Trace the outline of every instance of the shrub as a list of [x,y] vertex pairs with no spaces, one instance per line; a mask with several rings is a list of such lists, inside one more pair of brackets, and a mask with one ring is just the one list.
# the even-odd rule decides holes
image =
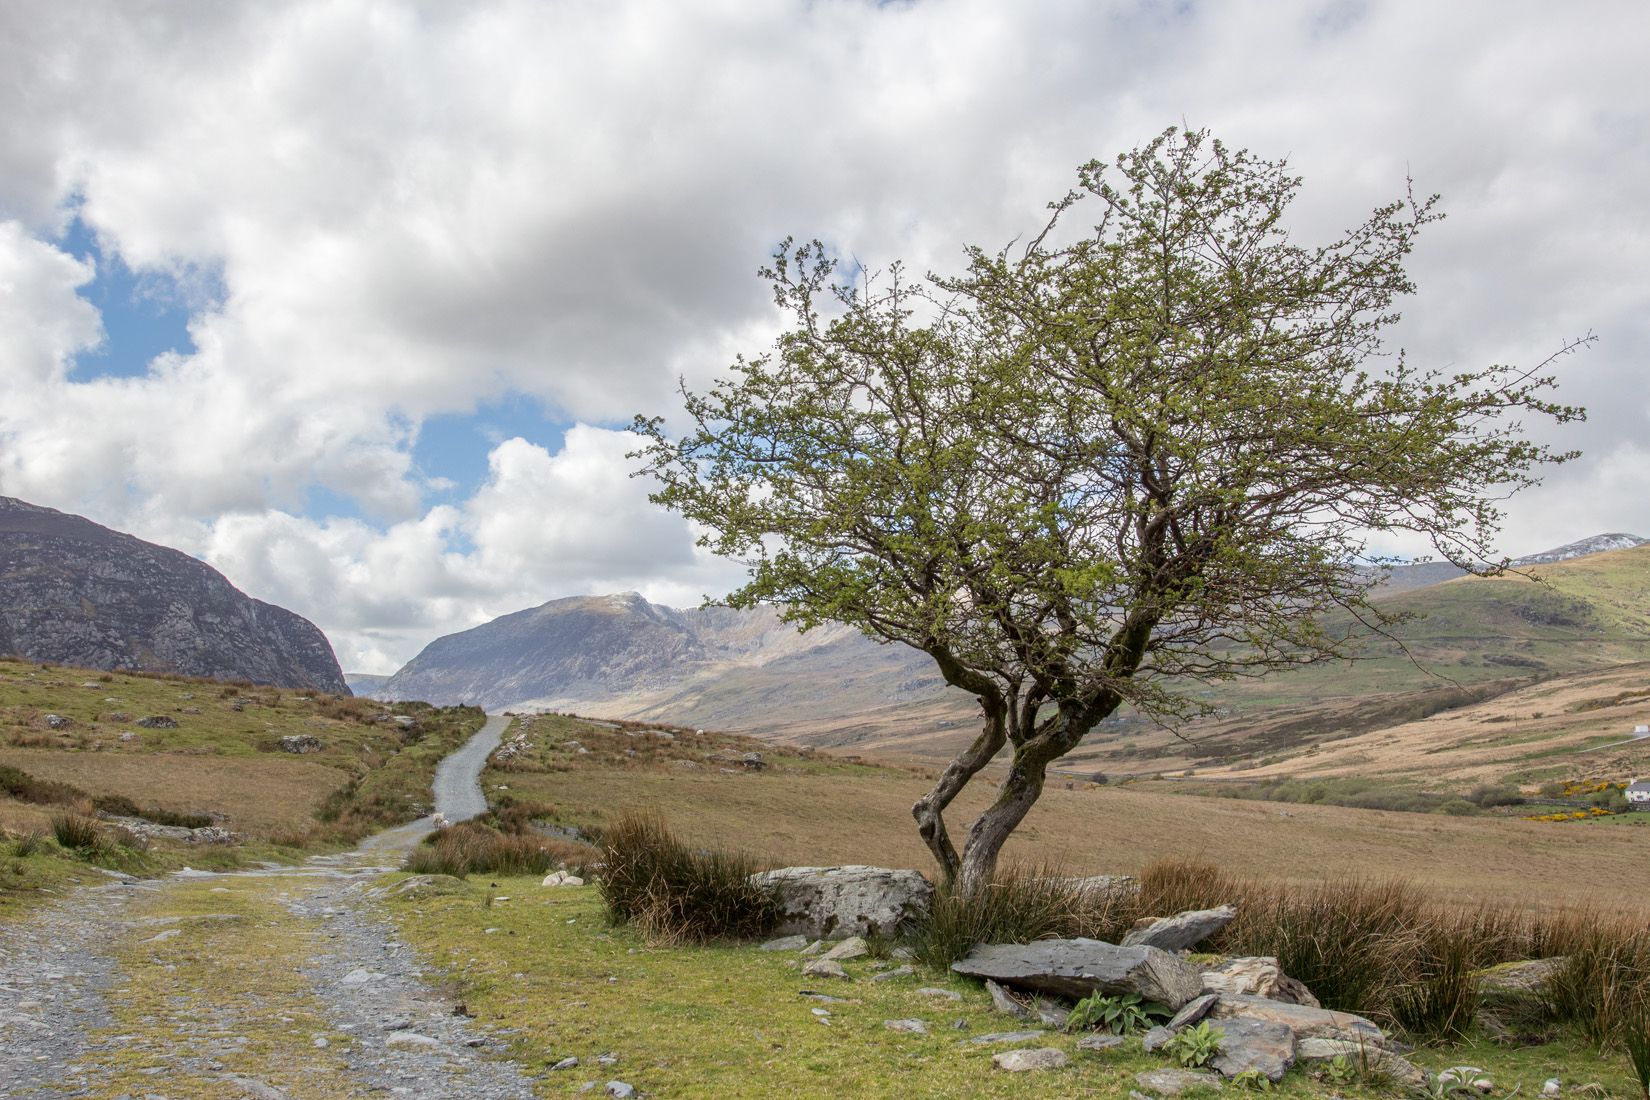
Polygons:
[[87,801],[86,793],[73,785],[56,781],[38,779],[19,769],[9,765],[0,764],[0,791],[18,800],[43,805],[55,804],[76,807],[82,807]]
[[94,810],[110,814],[114,816],[135,818],[141,816],[142,812],[136,803],[129,798],[119,794],[94,796],[92,802]]
[[95,820],[78,814],[61,814],[51,816],[51,827],[58,844],[65,849],[82,852],[94,852],[101,846],[103,840],[101,830]]
[[611,822],[604,834],[601,851],[605,865],[601,886],[609,918],[616,924],[634,924],[653,941],[669,943],[703,943],[721,939],[751,939],[767,933],[779,922],[780,910],[773,891],[751,884],[749,877],[763,868],[754,858],[742,852],[691,850],[679,843],[658,814],[625,813]]
[[481,821],[471,820],[434,832],[409,857],[403,869],[417,873],[450,875],[462,878],[474,872],[507,875],[542,874],[564,864],[580,872],[596,853],[591,847],[545,837],[535,832],[506,833],[496,830]]
[[1646,1014],[1644,1006],[1640,1003],[1624,1026],[1623,1037],[1636,1082],[1640,1085],[1642,1100],[1650,1100],[1650,1018]]

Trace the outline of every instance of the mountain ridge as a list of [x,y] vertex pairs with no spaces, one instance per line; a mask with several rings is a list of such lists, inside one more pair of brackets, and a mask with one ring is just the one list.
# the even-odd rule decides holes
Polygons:
[[350,694],[327,637],[308,620],[284,608],[245,595],[214,568],[182,552],[104,527],[83,517],[0,496],[0,651],[34,660],[102,670],[160,671]]

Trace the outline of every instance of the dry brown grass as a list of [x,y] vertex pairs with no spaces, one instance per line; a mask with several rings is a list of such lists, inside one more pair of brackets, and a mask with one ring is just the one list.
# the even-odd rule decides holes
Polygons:
[[[1289,806],[1112,788],[1081,790],[1050,788],[1006,849],[1008,859],[1055,860],[1077,873],[1134,873],[1158,858],[1190,856],[1218,863],[1234,874],[1312,883],[1352,875],[1410,880],[1458,901],[1508,900],[1544,907],[1578,903],[1598,897],[1613,905],[1623,883],[1637,882],[1650,863],[1634,830],[1562,828],[1543,823],[1495,818],[1459,818],[1310,805]],[[579,765],[557,774],[497,774],[516,796],[555,799],[567,821],[598,823],[611,811],[643,807],[656,809],[685,837],[700,843],[742,848],[778,861],[820,864],[846,862],[932,869],[932,860],[917,836],[908,808],[928,787],[926,779],[904,772],[819,775],[776,772],[732,775],[667,767],[619,769]],[[990,787],[978,786],[958,800],[948,817],[958,836],[991,795]]]
[[[125,795],[144,805],[179,812],[212,810],[225,814],[230,829],[262,837],[277,832],[301,831],[312,822],[312,813],[320,799],[344,784],[350,776],[337,768],[298,759],[241,759],[155,754],[138,755],[76,754],[37,749],[5,749],[0,759],[38,778],[73,784],[92,795]],[[17,815],[14,803],[5,816]]]

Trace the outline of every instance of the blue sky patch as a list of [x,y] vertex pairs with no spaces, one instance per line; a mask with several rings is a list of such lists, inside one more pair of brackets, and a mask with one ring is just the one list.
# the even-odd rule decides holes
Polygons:
[[77,215],[57,245],[80,260],[90,260],[96,267],[96,278],[77,292],[100,311],[106,338],[102,343],[77,355],[70,375],[73,381],[84,382],[103,377],[137,377],[146,374],[153,359],[172,350],[185,356],[195,350],[187,326],[193,312],[209,307],[221,297],[221,281],[214,277],[190,279],[188,285],[168,272],[133,272],[116,250],[105,250],[92,229]]
[[432,494],[437,501],[452,503],[469,498],[488,476],[488,453],[503,441],[517,436],[542,447],[554,455],[562,449],[565,433],[572,424],[552,419],[542,402],[533,396],[517,393],[480,405],[473,414],[440,414],[423,420],[413,452],[416,469],[427,478],[443,478],[453,483],[450,489]]

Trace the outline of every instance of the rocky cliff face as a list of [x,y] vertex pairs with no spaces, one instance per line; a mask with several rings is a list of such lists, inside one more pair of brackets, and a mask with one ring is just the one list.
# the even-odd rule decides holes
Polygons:
[[105,528],[81,517],[0,496],[0,652],[40,661],[94,668],[163,671],[346,694],[350,693],[327,639],[311,622],[287,610],[244,595],[217,571],[184,553]]

